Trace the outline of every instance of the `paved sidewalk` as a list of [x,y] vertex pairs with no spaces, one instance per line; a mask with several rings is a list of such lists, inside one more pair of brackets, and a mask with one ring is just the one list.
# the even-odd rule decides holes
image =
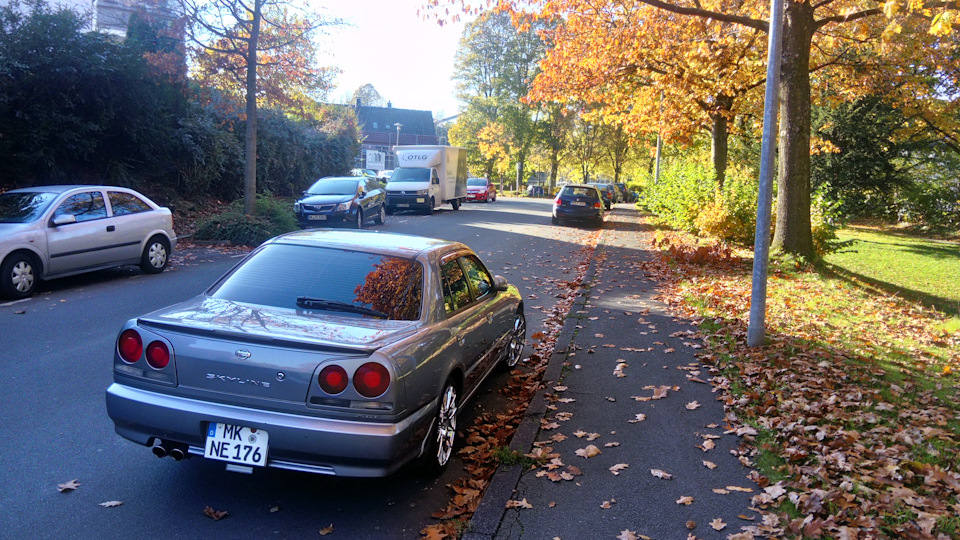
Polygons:
[[[523,470],[518,465],[499,467],[463,539],[469,540],[592,539],[640,538],[666,539],[723,539],[761,521],[760,514],[750,509],[750,497],[760,491],[733,451],[740,443],[738,436],[727,431],[723,407],[706,381],[713,375],[694,357],[701,340],[693,336],[697,327],[669,315],[664,305],[652,299],[657,280],[646,275],[640,264],[651,256],[647,242],[652,235],[633,208],[622,205],[608,215],[603,234],[581,292],[564,326],[544,377],[544,389],[535,397],[510,446],[521,453],[543,452],[557,465]],[[590,444],[601,452],[593,457],[582,457]]]

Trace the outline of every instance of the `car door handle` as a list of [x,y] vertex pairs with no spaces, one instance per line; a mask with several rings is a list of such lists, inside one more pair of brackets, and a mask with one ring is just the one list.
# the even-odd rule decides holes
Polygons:
[[107,226],[106,229],[107,232],[114,232],[115,230],[115,226],[111,225],[109,226]]

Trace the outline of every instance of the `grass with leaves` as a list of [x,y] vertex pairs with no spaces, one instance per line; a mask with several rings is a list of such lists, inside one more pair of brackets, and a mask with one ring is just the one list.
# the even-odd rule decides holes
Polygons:
[[960,329],[956,316],[931,307],[931,297],[955,302],[956,291],[956,245],[866,231],[856,231],[858,251],[828,258],[827,265],[798,267],[793,262],[775,261],[770,265],[766,317],[767,344],[760,349],[745,346],[749,308],[752,253],[702,245],[696,238],[674,233],[658,233],[662,257],[651,263],[659,274],[669,276],[660,296],[677,309],[700,320],[708,351],[701,358],[714,372],[713,382],[729,410],[758,433],[742,456],[758,468],[757,482],[764,491],[754,501],[779,515],[779,523],[754,526],[755,534],[812,538],[848,536],[853,530],[872,537],[959,537],[956,517],[960,511]]

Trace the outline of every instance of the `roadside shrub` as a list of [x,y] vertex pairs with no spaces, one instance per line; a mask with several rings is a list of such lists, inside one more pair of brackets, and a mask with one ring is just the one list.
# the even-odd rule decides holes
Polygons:
[[722,241],[744,246],[751,246],[754,241],[756,225],[756,205],[758,186],[757,182],[751,180],[736,178],[729,178],[721,189],[715,190],[714,199],[705,205],[702,211],[695,219],[694,224],[700,234],[712,236]]
[[826,190],[817,190],[813,195],[811,203],[811,230],[815,254],[819,257],[835,252],[851,244],[853,241],[839,241],[836,232],[845,225],[843,218],[843,202],[831,199]]
[[201,222],[198,226],[194,238],[201,241],[225,241],[235,245],[242,245],[254,247],[277,235],[296,230],[298,226],[288,201],[264,195],[258,196],[254,216],[246,216],[243,212],[243,199],[238,200],[231,204],[226,211]]
[[642,203],[665,223],[675,228],[693,232],[697,229],[695,222],[702,209],[714,198],[715,182],[711,168],[693,162],[681,162],[668,165],[661,170],[660,180],[657,184],[649,183],[641,194]]

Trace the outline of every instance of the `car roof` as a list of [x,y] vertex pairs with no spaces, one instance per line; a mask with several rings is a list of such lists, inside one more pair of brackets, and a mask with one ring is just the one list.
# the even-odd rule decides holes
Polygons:
[[9,193],[42,192],[51,193],[63,193],[75,189],[88,189],[93,188],[97,189],[120,190],[126,190],[133,191],[128,188],[124,188],[116,186],[98,185],[93,185],[73,184],[71,185],[45,185],[22,188],[15,189],[5,192]]
[[317,180],[316,182],[326,180],[348,180],[357,181],[364,178],[369,178],[364,176],[341,176],[337,177],[324,177]]
[[462,243],[434,238],[378,231],[360,231],[315,229],[288,233],[271,239],[266,243],[276,243],[322,247],[375,253],[400,257],[414,257],[426,251],[439,250],[467,248]]

